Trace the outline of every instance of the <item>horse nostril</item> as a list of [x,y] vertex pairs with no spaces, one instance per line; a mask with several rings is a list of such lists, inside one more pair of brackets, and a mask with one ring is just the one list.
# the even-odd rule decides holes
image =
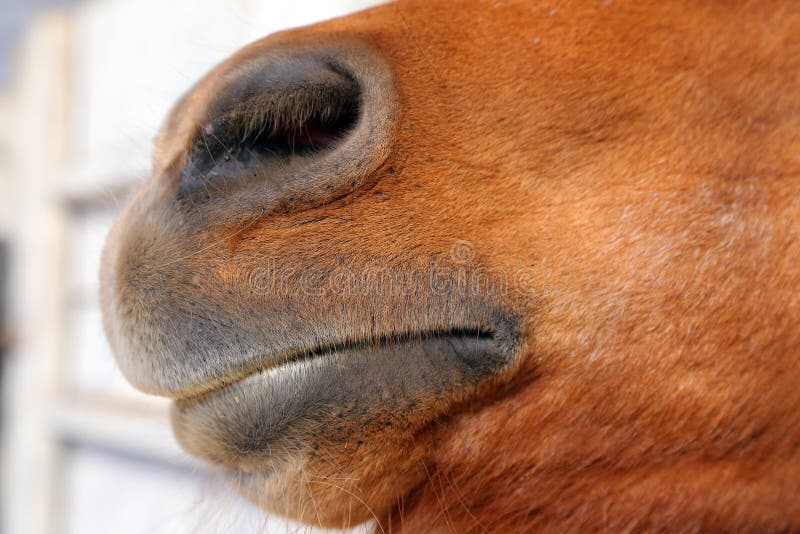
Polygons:
[[[388,132],[394,107],[386,69],[368,55],[325,53],[270,51],[236,63],[204,89],[211,96],[204,105],[188,150],[177,191],[179,200],[191,199],[191,205],[225,197],[234,191],[259,189],[264,199],[275,201],[320,199],[323,191],[330,195],[343,182],[355,183],[385,158]],[[373,92],[363,90],[364,79],[369,79]]]

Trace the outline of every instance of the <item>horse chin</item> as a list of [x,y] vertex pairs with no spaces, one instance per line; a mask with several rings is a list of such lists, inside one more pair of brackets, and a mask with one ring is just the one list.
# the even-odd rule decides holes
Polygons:
[[[279,468],[257,471],[226,471],[230,484],[240,495],[264,511],[305,523],[328,528],[350,528],[370,520],[382,524],[403,496],[413,491],[426,477],[423,458],[412,450],[403,450],[387,455],[386,451],[375,449],[368,450],[362,447],[358,452],[351,452],[349,456],[333,455],[326,459],[322,457],[286,460]],[[380,464],[392,464],[393,470],[387,469],[379,475],[361,465],[356,465],[357,461],[366,459]]]
[[180,444],[192,454],[238,475],[240,488],[250,500],[272,511],[304,521],[340,527],[352,521],[359,522],[367,518],[366,514],[381,512],[422,480],[418,465],[412,459],[419,455],[421,438],[436,421],[479,393],[482,386],[503,375],[513,361],[513,352],[489,333],[456,330],[406,339],[366,343],[301,355],[290,361],[256,371],[239,380],[198,396],[174,401],[172,413],[173,429]]

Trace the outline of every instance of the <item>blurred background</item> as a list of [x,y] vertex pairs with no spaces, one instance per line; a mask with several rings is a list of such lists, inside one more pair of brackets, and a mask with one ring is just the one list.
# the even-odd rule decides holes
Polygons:
[[116,369],[103,335],[97,296],[97,274],[102,243],[113,217],[133,188],[148,176],[149,155],[156,130],[173,102],[208,69],[246,43],[283,28],[306,24],[378,4],[378,0],[0,0],[0,352],[2,383],[0,528],[4,534],[113,533],[307,532],[311,529],[263,514],[242,501],[210,473],[179,450],[170,434],[165,401],[144,396],[130,388]]

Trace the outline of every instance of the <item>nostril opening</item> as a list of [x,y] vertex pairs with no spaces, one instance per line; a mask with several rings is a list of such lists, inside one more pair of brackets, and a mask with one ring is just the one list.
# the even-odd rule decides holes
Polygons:
[[243,155],[249,155],[262,157],[289,158],[293,156],[306,156],[332,148],[347,135],[354,125],[358,117],[358,108],[357,95],[330,94],[325,98],[326,103],[314,106],[321,99],[314,99],[308,110],[300,110],[300,118],[289,116],[287,121],[288,110],[282,110],[277,121],[269,116],[262,117],[260,126],[250,132],[243,132],[243,140],[233,145],[233,151]]
[[257,179],[270,183],[335,149],[354,129],[359,120],[361,91],[355,79],[334,65],[318,59],[295,59],[242,69],[230,75],[216,92],[216,97],[207,106],[204,121],[198,127],[189,150],[187,163],[181,174],[178,196],[182,199],[191,197],[192,203],[209,200],[220,193],[221,188],[228,188]]

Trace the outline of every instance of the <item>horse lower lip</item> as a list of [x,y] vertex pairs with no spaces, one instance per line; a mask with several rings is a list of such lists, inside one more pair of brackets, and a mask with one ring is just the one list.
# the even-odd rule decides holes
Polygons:
[[267,370],[254,373],[241,380],[197,398],[175,401],[173,408],[173,426],[178,440],[189,452],[212,462],[239,469],[264,468],[281,460],[288,453],[275,451],[295,451],[320,439],[344,438],[353,426],[368,426],[378,430],[393,425],[413,427],[428,422],[431,417],[486,379],[496,375],[509,363],[509,354],[501,348],[493,337],[471,333],[450,333],[421,339],[405,340],[392,343],[345,348],[315,354],[311,357],[289,362]]
[[477,350],[489,340],[494,340],[493,335],[480,330],[459,329],[448,331],[393,338],[379,338],[358,342],[344,342],[303,352],[289,353],[265,357],[261,364],[253,367],[248,371],[229,377],[221,383],[217,383],[207,388],[200,388],[187,395],[177,395],[173,397],[174,401],[184,403],[194,401],[230,387],[257,374],[275,372],[299,362],[309,361],[341,353],[355,353],[359,352],[380,353],[402,347],[417,342],[428,345],[437,340],[457,341],[458,345],[450,345],[451,352],[459,353],[469,360],[471,352],[470,345]]

